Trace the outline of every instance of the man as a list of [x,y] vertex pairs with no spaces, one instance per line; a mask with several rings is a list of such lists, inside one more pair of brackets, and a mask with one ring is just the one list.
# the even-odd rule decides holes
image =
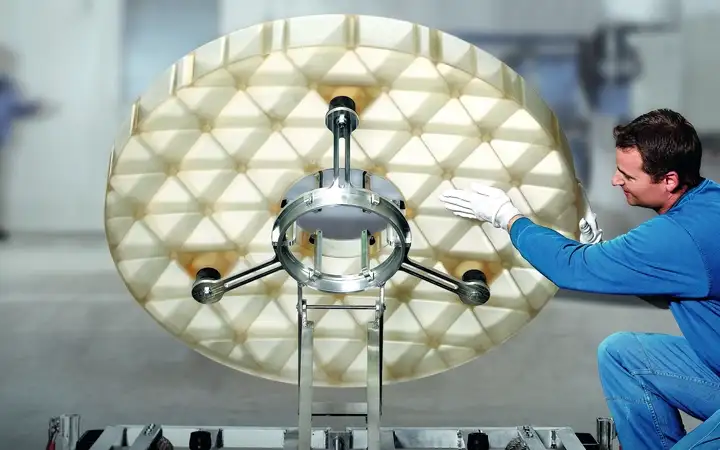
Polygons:
[[[20,92],[11,75],[15,56],[9,51],[0,47],[0,169],[6,169],[2,163],[6,161],[7,156],[2,152],[8,143],[14,123],[20,119],[35,115],[39,112],[40,107],[39,103],[26,101]],[[0,189],[0,200],[6,200],[8,183],[5,177],[9,175],[6,170],[0,170],[0,180],[4,184]],[[5,224],[0,221],[0,241],[6,240],[9,236],[8,231],[4,228]],[[2,216],[6,212],[0,208],[0,220],[6,219]]]
[[[560,288],[598,293],[634,295],[650,299],[663,298],[667,303],[684,336],[625,332],[611,335],[600,344],[598,352],[599,375],[609,408],[614,419],[620,443],[626,450],[683,449],[720,449],[720,230],[720,185],[700,176],[702,146],[694,128],[683,116],[670,110],[662,109],[647,113],[614,130],[617,169],[611,183],[621,188],[630,205],[653,209],[658,215],[625,234],[604,242],[584,243],[568,239],[551,229],[540,226],[523,216],[502,189],[475,184],[471,191],[451,190],[440,196],[446,208],[458,216],[488,222],[509,232],[512,243],[529,263]],[[686,434],[679,410],[703,421],[696,429]],[[586,228],[598,229],[591,213]]]

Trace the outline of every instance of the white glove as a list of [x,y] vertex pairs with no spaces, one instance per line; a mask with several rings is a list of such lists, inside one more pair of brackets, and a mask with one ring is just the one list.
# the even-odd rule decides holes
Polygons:
[[597,220],[597,215],[590,209],[590,205],[584,188],[578,180],[578,184],[582,197],[582,204],[581,206],[584,217],[579,220],[580,238],[580,242],[584,244],[596,244],[602,241],[603,230],[599,228]]
[[457,216],[488,222],[494,226],[506,230],[511,219],[516,216],[521,215],[520,211],[514,206],[506,193],[500,189],[473,183],[470,191],[457,189],[445,191],[439,198],[447,209]]

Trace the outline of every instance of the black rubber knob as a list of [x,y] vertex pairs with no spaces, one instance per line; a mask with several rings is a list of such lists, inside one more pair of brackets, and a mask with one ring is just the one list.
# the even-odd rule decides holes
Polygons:
[[471,269],[467,271],[462,275],[462,282],[479,282],[486,283],[487,281],[486,275],[480,270],[475,269]]
[[195,431],[190,434],[189,444],[188,446],[190,450],[211,450],[212,446],[212,436],[209,431],[199,430],[200,431]]
[[489,439],[488,435],[482,432],[472,432],[474,433],[469,433],[467,443],[467,450],[489,450],[490,448]]
[[222,277],[219,271],[213,268],[203,268],[198,271],[196,276],[196,280],[218,280]]
[[356,113],[356,106],[354,101],[350,97],[344,96],[339,96],[333,98],[330,102],[329,109],[332,109],[340,107],[344,107],[350,109]]

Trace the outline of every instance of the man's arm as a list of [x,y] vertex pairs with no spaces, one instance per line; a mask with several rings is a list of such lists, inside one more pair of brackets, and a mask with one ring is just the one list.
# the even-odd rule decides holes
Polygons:
[[522,217],[511,222],[510,229],[511,241],[525,259],[542,274],[560,288],[606,294],[641,295],[668,295],[683,298],[703,298],[709,293],[709,278],[701,255],[695,243],[683,229],[667,218],[657,217],[614,239],[593,245],[583,244],[565,237],[553,230],[533,223],[530,219]]

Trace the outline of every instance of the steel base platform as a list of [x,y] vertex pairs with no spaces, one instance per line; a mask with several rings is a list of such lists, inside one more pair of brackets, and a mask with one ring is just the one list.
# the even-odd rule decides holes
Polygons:
[[[80,433],[79,415],[55,417],[50,422],[57,425],[57,435],[53,442],[57,450],[293,450],[299,449],[298,428],[233,426],[227,427],[210,426],[206,427],[149,425],[118,425]],[[598,438],[588,433],[577,433],[568,427],[536,427],[529,425],[513,427],[416,428],[412,427],[392,428],[380,428],[380,449],[385,450],[541,450],[549,449],[568,450],[613,450],[615,438],[612,419],[598,418]],[[309,450],[367,450],[369,445],[367,428],[346,427],[341,429],[313,428]]]

